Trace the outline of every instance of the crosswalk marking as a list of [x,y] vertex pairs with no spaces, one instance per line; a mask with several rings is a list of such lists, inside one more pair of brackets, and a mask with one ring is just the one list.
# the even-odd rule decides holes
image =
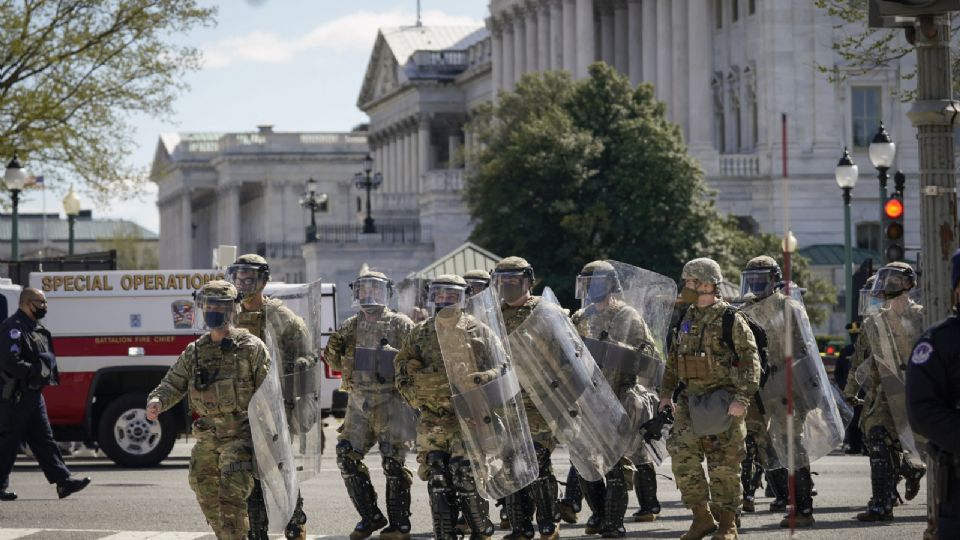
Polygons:
[[0,529],[0,540],[15,540],[41,531],[41,529]]

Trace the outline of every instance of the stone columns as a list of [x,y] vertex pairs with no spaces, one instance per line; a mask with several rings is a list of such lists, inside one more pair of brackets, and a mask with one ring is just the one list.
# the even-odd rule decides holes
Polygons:
[[614,65],[619,72],[626,75],[629,74],[629,14],[627,6],[627,0],[616,0],[614,4]]
[[491,36],[492,57],[491,60],[491,71],[493,91],[492,93],[495,101],[498,93],[504,86],[504,79],[502,74],[504,65],[503,58],[502,25],[499,21],[491,17],[486,20],[486,25],[490,32]]
[[422,173],[420,161],[418,127],[418,123],[414,117],[409,134],[411,145],[411,167],[413,172],[410,187],[410,191],[414,193],[419,193],[420,177]]
[[180,242],[176,249],[179,253],[182,268],[194,268],[192,248],[194,244],[193,233],[192,201],[189,187],[184,186],[180,197],[179,222]]
[[577,0],[561,0],[562,14],[562,38],[563,42],[562,47],[562,68],[575,76],[578,71],[577,57],[578,51],[576,37],[577,33],[576,16],[576,4]]
[[513,89],[515,78],[515,59],[516,49],[514,35],[514,27],[510,18],[506,16],[502,16],[500,24],[501,30],[501,57],[502,65],[500,71],[502,89],[508,91]]
[[400,158],[398,135],[395,127],[392,127],[389,134],[389,144],[388,148],[389,156],[389,172],[384,172],[384,185],[379,189],[383,192],[388,192],[393,191],[393,187],[402,181],[401,177],[399,164]]
[[[240,218],[240,191],[238,185],[232,184],[219,187],[217,197],[217,209],[218,227],[217,244],[240,245],[240,235],[241,231]],[[189,201],[183,201],[181,214],[185,220],[184,226],[186,230],[183,237],[191,243],[185,248],[189,254],[192,243],[192,212],[187,214]]]
[[406,133],[408,164],[408,179],[406,192],[415,193],[417,190],[417,179],[418,175],[417,170],[418,158],[416,125],[415,121],[408,124],[407,135]]
[[576,31],[576,55],[577,59],[575,77],[580,78],[588,77],[588,66],[596,60],[594,16],[594,0],[576,0],[576,13],[575,17]]
[[672,36],[671,4],[675,0],[657,0],[657,49],[658,57],[657,61],[656,94],[658,99],[667,103],[667,117],[672,120],[673,108],[671,104],[672,82],[673,72],[672,67]]
[[642,5],[640,0],[628,0],[627,7],[627,31],[628,67],[627,72],[631,81],[634,86],[638,85],[642,80],[642,66],[643,62],[642,53]]
[[562,0],[549,0],[548,4],[549,8],[549,25],[550,31],[549,44],[550,55],[549,68],[553,70],[560,70],[564,68],[563,63],[563,49],[564,45],[563,40],[563,19],[562,15],[563,11],[562,4]]
[[531,4],[527,4],[524,8],[522,12],[525,23],[525,44],[526,59],[523,73],[534,72],[538,70],[538,18],[536,8]]
[[710,85],[710,76],[713,54],[713,29],[710,23],[710,9],[713,5],[712,0],[690,0],[690,8],[687,14],[689,24],[690,72],[689,79],[690,105],[688,109],[690,113],[689,146],[693,148],[713,148],[713,91]]
[[450,131],[448,135],[448,169],[452,170],[459,168],[459,156],[461,145],[459,127],[451,123],[450,127]]
[[672,57],[673,69],[672,90],[670,94],[670,101],[671,117],[680,127],[687,140],[689,136],[689,59],[688,12],[689,0],[672,0],[672,35]]
[[543,1],[540,5],[536,6],[537,26],[538,35],[537,48],[538,58],[537,67],[537,71],[545,71],[550,69],[551,50],[550,35],[550,6],[549,2]]
[[422,191],[423,187],[422,182],[422,176],[431,170],[430,155],[430,120],[429,115],[421,114],[419,118],[418,131],[418,154],[419,169],[421,173],[420,187],[417,191]]
[[657,7],[657,0],[642,0],[642,26],[641,39],[642,43],[641,48],[643,58],[642,63],[643,72],[642,77],[642,81],[650,83],[656,83],[658,71],[657,58],[657,32],[658,28]]
[[526,48],[527,44],[526,31],[525,12],[521,7],[514,11],[513,25],[514,31],[514,39],[513,46],[514,60],[513,83],[511,87],[515,86],[526,70]]
[[611,66],[616,67],[615,62],[615,35],[614,8],[612,0],[606,0],[599,3],[600,21],[600,34],[601,52],[600,59]]
[[398,187],[397,192],[409,192],[412,181],[412,175],[411,166],[414,159],[410,154],[410,146],[409,135],[407,127],[404,123],[400,131],[400,141],[402,172],[402,180]]

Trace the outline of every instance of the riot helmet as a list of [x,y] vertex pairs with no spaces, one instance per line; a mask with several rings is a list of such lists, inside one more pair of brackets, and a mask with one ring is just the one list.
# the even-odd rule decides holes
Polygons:
[[198,311],[201,313],[201,317],[195,317],[195,324],[200,329],[212,330],[234,325],[239,313],[239,296],[236,286],[224,280],[215,280],[207,283],[196,292],[194,296]]
[[270,267],[265,258],[257,254],[246,254],[238,257],[234,263],[227,268],[226,275],[226,280],[232,282],[244,299],[248,299],[262,291],[270,277]]
[[534,272],[532,267],[525,259],[515,256],[511,256],[501,260],[496,266],[492,278],[492,283],[503,302],[511,304],[517,301],[532,289],[534,281]]
[[759,256],[750,260],[741,274],[740,296],[744,299],[753,298],[765,298],[775,291],[777,285],[783,278],[780,266],[771,256]]
[[387,307],[393,294],[393,282],[386,275],[381,272],[369,270],[365,264],[358,275],[357,279],[349,285],[353,296],[352,307],[359,307],[366,313],[373,313]]
[[[721,268],[717,262],[709,258],[696,258],[686,263],[682,269],[681,278],[680,301],[683,303],[692,304],[696,302],[701,294],[696,290],[696,286],[703,283],[710,283],[714,285],[715,289],[714,295],[720,297],[719,284],[723,281]],[[686,282],[691,280],[695,282],[694,288],[687,287]]]
[[575,290],[575,298],[581,300],[582,307],[602,301],[612,294],[621,292],[622,288],[619,278],[613,266],[609,262],[598,260],[586,264],[578,275]]
[[489,286],[491,280],[490,275],[487,271],[479,269],[466,271],[462,276],[466,282],[468,288],[467,292],[468,296],[472,296],[481,292]]
[[916,274],[912,267],[908,264],[903,262],[892,262],[881,268],[876,275],[876,279],[871,291],[873,295],[885,300],[893,299],[916,286]]
[[459,276],[452,274],[446,274],[437,277],[430,282],[428,286],[426,303],[427,307],[431,309],[434,315],[444,308],[454,306],[461,308],[465,306],[467,285],[464,279]]

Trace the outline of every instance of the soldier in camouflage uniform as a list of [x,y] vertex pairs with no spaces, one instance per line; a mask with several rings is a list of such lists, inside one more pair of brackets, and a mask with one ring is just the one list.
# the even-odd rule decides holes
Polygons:
[[[553,472],[551,458],[556,442],[548,424],[526,392],[522,391],[524,407],[537,456],[540,474],[533,484],[506,498],[505,505],[512,532],[505,536],[505,540],[531,539],[535,533],[532,520],[535,511],[541,540],[553,540],[559,537],[559,486]],[[540,298],[530,294],[535,280],[533,268],[524,258],[512,256],[499,261],[493,272],[492,285],[496,287],[501,301],[501,309],[506,330],[509,335],[526,320],[539,303]],[[515,358],[514,362],[523,362],[524,358]]]
[[[730,349],[722,337],[722,315],[731,306],[720,298],[718,286],[723,279],[719,265],[711,259],[701,258],[687,262],[682,271],[683,288],[681,294],[684,300],[692,304],[686,311],[672,340],[662,386],[661,410],[674,406],[671,396],[680,385],[672,434],[667,443],[672,460],[672,468],[685,505],[693,511],[693,524],[681,540],[699,540],[715,530],[714,540],[738,539],[736,521],[741,505],[742,495],[740,482],[741,464],[745,456],[745,416],[752,397],[758,390],[760,369],[757,347],[752,332],[741,314],[734,315],[733,335],[734,349]],[[708,506],[712,498],[720,513],[719,530]],[[699,428],[702,435],[695,431],[691,412],[705,421]],[[702,463],[705,458],[710,477],[709,484],[703,472]]]
[[487,271],[479,269],[473,269],[475,270],[470,270],[463,274],[463,278],[467,284],[467,296],[473,296],[485,290],[490,285],[490,276]]
[[[869,386],[861,418],[861,428],[865,436],[870,458],[872,495],[866,511],[857,515],[858,521],[893,521],[892,509],[897,497],[896,485],[901,475],[906,479],[905,499],[910,500],[916,496],[926,469],[906,454],[899,435],[901,426],[906,422],[906,408],[902,381],[890,383],[895,379],[880,365],[883,361],[878,358],[888,349],[898,358],[900,367],[905,365],[915,342],[923,332],[922,307],[909,298],[908,292],[916,286],[916,274],[910,265],[902,262],[892,262],[878,272],[872,293],[884,301],[880,311],[866,318],[856,348],[854,364],[858,366],[866,361],[869,372]],[[856,384],[856,369],[852,367],[844,393],[848,402],[856,403],[860,384]],[[894,399],[887,394],[893,386],[900,390]]]
[[199,417],[192,424],[197,441],[191,453],[189,481],[207,521],[219,539],[244,540],[248,533],[247,501],[254,483],[251,431],[247,412],[250,400],[267,375],[270,361],[266,347],[262,341],[245,330],[234,328],[237,315],[237,290],[231,283],[217,280],[209,282],[201,288],[197,296],[198,309],[209,331],[187,346],[156,388],[148,395],[147,416],[152,422],[161,412],[172,408],[187,394],[191,410]]
[[[403,397],[420,414],[416,429],[418,476],[427,483],[435,536],[439,540],[454,540],[457,536],[455,527],[458,510],[463,512],[471,531],[471,540],[487,540],[493,534],[494,528],[488,517],[488,503],[478,493],[469,459],[466,455],[459,422],[451,401],[451,389],[435,327],[436,314],[444,307],[464,304],[467,284],[463,278],[455,275],[440,275],[429,284],[427,304],[433,311],[431,316],[414,326],[405,339],[401,350],[395,358],[397,388]],[[466,332],[479,335],[476,343],[488,343],[489,339],[478,334],[489,334],[490,329],[465,318]]]
[[[578,277],[580,294],[588,296],[589,305],[573,314],[572,321],[582,337],[604,336],[613,342],[639,351],[648,349],[653,355],[655,339],[648,326],[636,309],[628,305],[615,294],[622,290],[616,271],[610,263],[598,259],[584,266]],[[592,512],[585,529],[586,534],[601,533],[603,537],[617,538],[625,536],[623,521],[628,502],[628,480],[632,476],[641,507],[635,516],[635,521],[653,521],[661,509],[656,494],[656,476],[653,459],[642,442],[632,453],[637,460],[636,465],[625,455],[605,476],[605,481],[589,482],[579,477],[579,482]],[[649,392],[638,381],[638,374],[606,369],[604,374],[618,399],[626,405],[633,395],[643,395]]]
[[[265,258],[256,254],[240,255],[228,269],[225,277],[236,286],[241,296],[241,309],[236,327],[244,329],[262,340],[266,340],[267,332],[276,337],[280,358],[276,358],[282,382],[288,382],[287,376],[293,374],[295,370],[311,368],[316,362],[316,358],[306,348],[308,331],[303,320],[278,299],[268,298],[262,293],[270,277],[270,267]],[[258,478],[248,501],[248,511],[250,522],[249,540],[267,540],[269,522],[261,484]],[[285,529],[286,539],[306,540],[306,516],[303,510],[303,498],[299,495],[294,513]],[[289,429],[294,433],[297,428],[292,400],[286,400],[285,406]]]
[[377,505],[377,495],[362,459],[376,442],[379,446],[386,483],[386,506],[389,525],[381,531],[380,538],[387,540],[408,540],[410,536],[410,489],[413,474],[403,465],[413,434],[405,429],[395,429],[398,424],[407,424],[413,429],[413,415],[398,393],[394,374],[393,357],[414,324],[407,316],[389,309],[388,302],[393,293],[393,283],[383,273],[369,270],[365,265],[351,285],[355,304],[361,311],[346,320],[327,342],[324,358],[332,368],[342,372],[341,387],[350,393],[346,413],[337,446],[337,462],[352,501],[361,518],[350,536],[352,540],[361,540],[388,524]]

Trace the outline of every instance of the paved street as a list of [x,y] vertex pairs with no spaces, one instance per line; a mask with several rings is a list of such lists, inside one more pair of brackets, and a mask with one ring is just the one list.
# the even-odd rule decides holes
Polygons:
[[[161,467],[147,470],[118,469],[107,459],[70,459],[68,464],[75,473],[90,476],[94,481],[86,490],[60,502],[52,486],[47,485],[34,461],[20,459],[11,480],[11,488],[20,494],[20,500],[10,503],[0,503],[0,540],[26,539],[33,540],[103,540],[171,540],[212,539],[187,482],[187,471],[190,442],[177,443],[173,454]],[[825,458],[815,464],[817,496],[817,527],[801,536],[820,539],[869,540],[919,538],[924,527],[924,491],[913,501],[895,510],[896,521],[890,524],[866,526],[851,518],[868,499],[869,469],[867,458],[836,455]],[[324,471],[316,478],[303,486],[310,537],[345,538],[357,520],[333,460],[325,458]],[[664,509],[660,519],[650,524],[627,523],[628,538],[678,538],[689,524],[688,512],[679,505],[679,493],[671,480],[661,476],[659,487]],[[787,534],[776,526],[779,516],[766,512],[744,516],[742,536],[748,538],[785,538]],[[431,529],[425,484],[417,479],[413,488],[413,529],[415,538],[430,538]],[[372,454],[367,461],[379,491],[384,484],[378,458]],[[562,481],[568,467],[565,450],[559,449],[554,461]],[[560,529],[563,538],[584,537],[582,523]],[[671,476],[669,463],[658,468],[662,475]],[[332,425],[328,430],[328,445],[335,435]],[[636,502],[632,495],[628,515],[633,513]],[[416,469],[412,455],[407,466]],[[759,506],[765,507],[768,499],[761,499]]]

